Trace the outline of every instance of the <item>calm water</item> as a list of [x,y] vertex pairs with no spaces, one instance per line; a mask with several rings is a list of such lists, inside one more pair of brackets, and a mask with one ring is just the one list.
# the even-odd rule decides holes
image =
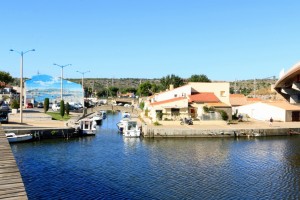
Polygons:
[[195,139],[141,139],[137,138],[125,139],[122,135],[118,134],[116,124],[119,120],[120,115],[108,115],[96,136],[69,140],[45,140],[40,142],[17,144],[12,145],[12,149],[15,156],[23,178],[29,199],[300,199],[300,136],[285,137],[238,139],[203,138]]

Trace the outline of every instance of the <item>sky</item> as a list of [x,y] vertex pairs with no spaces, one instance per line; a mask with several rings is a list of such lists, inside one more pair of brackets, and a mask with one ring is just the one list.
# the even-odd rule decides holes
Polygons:
[[203,74],[213,81],[229,81],[268,78],[274,76],[278,77],[282,68],[286,71],[300,61],[300,14],[299,10],[300,1],[264,0],[42,0],[1,0],[0,5],[0,70],[8,72],[14,77],[20,77],[20,52],[35,49],[24,54],[23,70],[24,77],[30,77],[39,73],[57,77],[61,76],[61,67],[52,64],[64,65],[72,64],[63,68],[63,78],[82,78],[83,72],[85,78],[160,78],[173,74],[183,78]]

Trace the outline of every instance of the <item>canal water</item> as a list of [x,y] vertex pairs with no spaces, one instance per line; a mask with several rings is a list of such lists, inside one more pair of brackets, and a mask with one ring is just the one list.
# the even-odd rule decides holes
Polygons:
[[24,182],[29,199],[300,199],[300,136],[265,137],[257,138],[175,138],[169,139],[125,138],[117,132],[116,124],[120,118],[119,114],[109,114],[98,129],[96,136],[72,139],[47,140],[29,143],[13,144],[12,148]]

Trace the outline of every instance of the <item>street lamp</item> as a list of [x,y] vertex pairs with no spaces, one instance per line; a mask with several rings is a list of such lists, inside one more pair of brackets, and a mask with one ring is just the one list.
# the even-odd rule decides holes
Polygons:
[[12,49],[9,50],[12,51],[13,51],[21,55],[20,72],[20,123],[23,123],[23,55],[31,51],[35,51],[35,49],[28,50],[24,52],[23,51],[19,51]]
[[83,96],[82,102],[83,110],[83,114],[84,112],[84,81],[83,83],[84,79],[84,74],[89,72],[91,71],[87,71],[83,72],[77,71],[77,72],[82,74],[82,82]]
[[52,65],[55,65],[61,67],[61,100],[63,100],[63,68],[72,65],[70,64],[63,65],[59,65],[55,63]]

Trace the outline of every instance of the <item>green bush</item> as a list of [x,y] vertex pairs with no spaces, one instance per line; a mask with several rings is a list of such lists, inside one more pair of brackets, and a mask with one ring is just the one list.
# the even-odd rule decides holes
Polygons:
[[143,110],[145,105],[145,102],[141,102],[139,106],[139,108]]
[[227,113],[223,110],[218,110],[218,111],[221,115],[222,119],[225,121],[229,120],[227,119],[229,118]]
[[145,111],[145,116],[148,117],[149,110],[147,108]]
[[65,111],[65,109],[64,100],[61,100],[60,105],[60,114],[63,118],[64,117]]
[[154,126],[157,126],[162,125],[160,123],[156,121],[156,122],[153,123]]
[[68,117],[69,114],[69,110],[70,112],[69,107],[69,103],[67,102],[65,109],[65,113],[66,113]]
[[11,104],[11,108],[14,109],[18,109],[20,106],[19,102],[15,99],[14,99]]
[[49,98],[45,98],[44,101],[44,112],[46,113],[49,109]]

